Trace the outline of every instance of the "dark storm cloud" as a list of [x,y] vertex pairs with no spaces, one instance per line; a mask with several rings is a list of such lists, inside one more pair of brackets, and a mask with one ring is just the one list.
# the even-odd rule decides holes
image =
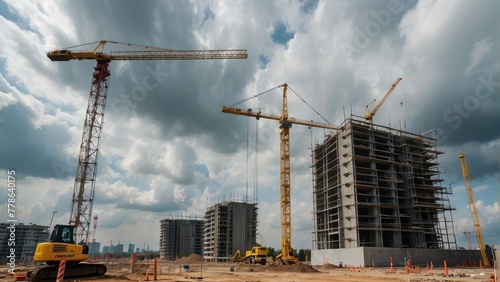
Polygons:
[[[496,1],[488,1],[483,5],[475,5],[475,3],[466,1],[456,13],[464,16],[454,15],[457,20],[454,24],[446,22],[441,28],[442,34],[438,37],[425,38],[417,50],[408,50],[405,54],[406,58],[399,58],[411,72],[410,77],[418,87],[418,94],[421,99],[420,104],[414,106],[415,111],[411,112],[414,125],[422,126],[424,122],[433,123],[437,127],[442,129],[447,138],[441,142],[446,145],[454,145],[471,141],[486,142],[498,138],[499,132],[498,121],[500,117],[500,110],[499,96],[500,54],[496,51],[500,46],[500,27],[494,18],[500,7],[500,3]],[[481,41],[491,44],[491,51],[485,53],[482,59],[467,73],[471,60],[471,56],[475,47]],[[423,59],[422,64],[415,64],[418,57]]]
[[66,156],[63,145],[70,141],[67,127],[61,124],[57,124],[43,125],[36,129],[30,120],[36,116],[30,109],[18,103],[4,108],[0,111],[0,136],[2,145],[0,151],[0,168],[5,169],[17,169],[17,175],[21,178],[32,176],[44,178],[64,178],[70,176],[70,174],[61,174],[59,169],[61,165],[66,164]]
[[[410,10],[416,5],[417,1],[409,1],[389,0],[387,1],[374,1],[352,2],[343,3],[343,11],[340,16],[345,21],[350,23],[352,31],[346,39],[339,47],[347,60],[358,59],[365,57],[370,57],[377,53],[382,53],[389,48],[400,49],[396,47],[399,46],[404,42],[398,37],[397,28],[406,11]],[[390,42],[390,46],[386,45]]]
[[[109,109],[114,119],[126,119],[131,114],[135,114],[143,118],[147,118],[160,127],[166,139],[189,136],[203,136],[208,145],[218,151],[234,151],[234,141],[229,134],[229,129],[233,130],[238,128],[234,119],[226,119],[219,109],[224,103],[234,101],[234,97],[243,93],[243,87],[248,81],[250,77],[248,67],[249,62],[232,60],[225,62],[205,61],[187,61],[175,62],[139,63],[126,75],[131,79],[120,78],[120,81],[113,92],[119,92],[110,94]],[[143,81],[147,81],[148,86],[144,85]]]
[[85,30],[80,31],[78,38],[84,43],[103,39],[107,40],[138,44],[173,49],[188,49],[196,44],[192,35],[193,26],[191,21],[193,20],[193,10],[190,2],[180,2],[154,1],[140,2],[128,0],[124,1],[113,0],[100,3],[98,10],[92,2],[77,2],[68,4],[68,11],[75,26],[80,27],[85,27]]

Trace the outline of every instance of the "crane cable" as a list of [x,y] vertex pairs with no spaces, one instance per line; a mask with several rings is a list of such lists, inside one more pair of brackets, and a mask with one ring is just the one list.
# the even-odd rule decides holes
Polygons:
[[[231,108],[242,103],[258,97],[262,95],[263,95],[283,86],[283,84],[274,87],[270,89],[252,96],[243,100],[233,104],[229,106]],[[316,110],[309,104],[296,92],[289,86],[288,85],[288,89],[289,89],[298,97],[311,109],[321,118],[327,123],[330,124],[332,124]]]
[[108,43],[120,45],[130,46],[134,47],[138,47],[147,49],[164,50],[173,50],[171,49],[163,48],[151,46],[143,45],[128,43],[113,41],[102,40],[100,41],[96,41],[88,43],[81,44],[69,47],[63,48],[61,49],[71,49],[86,46],[96,44],[104,44]]
[[392,87],[392,83],[391,85],[385,88],[382,93],[381,93],[377,96],[367,105],[366,104],[366,109],[368,109],[368,108],[372,103],[376,102],[378,98],[379,98],[386,93],[387,93],[387,91]]
[[290,87],[288,85],[288,89],[289,89],[301,99],[307,106],[311,109],[320,117],[326,122],[329,124],[332,124],[317,111],[311,106],[297,93]]
[[252,99],[267,93],[278,88],[282,86],[283,85],[279,85],[279,86],[274,87],[270,89],[255,95],[251,97],[245,99],[239,102],[233,104],[228,107],[232,107],[231,108],[237,105]]

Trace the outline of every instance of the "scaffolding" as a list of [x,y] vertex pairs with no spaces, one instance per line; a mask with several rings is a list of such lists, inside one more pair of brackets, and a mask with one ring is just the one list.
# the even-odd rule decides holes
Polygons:
[[203,249],[203,220],[197,217],[177,215],[171,215],[160,221],[160,258],[165,259],[172,260],[194,254],[202,255]]
[[436,139],[361,121],[350,117],[344,123],[343,130],[326,138],[323,144],[317,145],[313,152],[313,195],[315,210],[315,231],[314,248],[320,250],[365,247],[452,249],[456,249],[456,239],[454,233],[451,212],[454,208],[450,206],[448,196],[451,192],[440,184],[443,180],[439,177],[438,156],[443,153],[436,149]]

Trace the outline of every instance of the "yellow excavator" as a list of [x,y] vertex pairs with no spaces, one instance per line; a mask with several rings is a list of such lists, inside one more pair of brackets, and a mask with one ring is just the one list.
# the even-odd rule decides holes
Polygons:
[[59,265],[62,260],[66,261],[66,266],[64,278],[88,276],[101,276],[105,274],[107,270],[106,266],[102,264],[84,263],[88,258],[89,247],[85,244],[75,244],[74,239],[74,226],[68,225],[55,225],[50,238],[49,242],[40,243],[37,245],[34,257],[34,261],[38,263],[46,262],[47,266],[37,269],[30,274],[30,281],[44,281],[55,280],[57,277]]
[[230,260],[233,262],[245,262],[250,264],[254,264],[259,263],[257,264],[265,265],[266,264],[267,254],[267,247],[258,246],[254,246],[251,251],[246,251],[245,256],[243,256],[239,250],[232,256]]
[[[196,60],[219,59],[246,59],[248,55],[246,49],[224,50],[175,50],[102,40],[100,41],[51,51],[47,53],[47,57],[54,62],[61,62],[73,60],[95,60],[97,64],[92,73],[92,80],[85,119],[75,180],[69,225],[56,225],[48,242],[38,244],[35,252],[34,261],[48,264],[28,274],[31,281],[56,280],[59,262],[66,261],[65,279],[75,277],[97,276],[104,275],[106,271],[106,265],[85,263],[88,258],[89,247],[87,245],[95,191],[95,186],[100,140],[102,131],[110,72],[109,63],[115,60]],[[123,50],[104,53],[105,44],[113,44],[130,47],[135,50],[129,51]],[[87,52],[89,45],[96,45],[93,51]]]

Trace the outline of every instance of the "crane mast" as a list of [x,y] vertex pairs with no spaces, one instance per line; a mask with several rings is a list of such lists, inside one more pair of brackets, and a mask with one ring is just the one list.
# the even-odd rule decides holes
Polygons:
[[290,129],[293,124],[297,124],[309,126],[325,128],[335,130],[340,130],[340,127],[330,124],[296,119],[288,117],[287,91],[288,85],[285,83],[279,87],[283,87],[282,110],[281,116],[269,114],[264,114],[260,112],[254,112],[250,109],[245,111],[238,108],[228,107],[222,106],[221,111],[225,113],[255,117],[258,119],[263,118],[279,121],[280,135],[280,201],[281,223],[281,245],[282,247],[281,254],[277,256],[278,260],[286,264],[291,263],[295,263],[299,260],[293,256],[291,243],[292,239],[291,230],[291,195],[290,172]]
[[[92,76],[91,88],[87,106],[79,154],[73,194],[69,224],[76,227],[75,242],[85,244],[89,243],[90,227],[95,191],[95,183],[97,170],[99,151],[104,120],[105,106],[106,106],[109,77],[111,73],[109,69],[109,63],[113,60],[194,60],[217,59],[245,59],[249,56],[245,49],[225,50],[174,50],[102,40],[99,41],[72,47],[50,51],[46,56],[51,60],[57,62],[75,60],[96,60],[97,63]],[[108,54],[104,53],[104,47],[108,43],[139,47],[146,50],[132,51],[113,51]],[[74,48],[97,43],[96,47],[91,52],[74,50]]]
[[94,69],[89,98],[87,106],[81,143],[73,192],[73,196],[69,224],[76,227],[75,238],[75,242],[83,243],[87,243],[90,232],[89,228],[92,212],[95,190],[95,184],[100,144],[104,119],[104,114],[107,97],[109,70],[109,60],[98,60],[97,65]]
[[291,217],[290,170],[290,139],[289,132],[292,124],[288,122],[287,84],[286,83],[282,85],[283,87],[282,112],[280,123],[280,135],[280,194],[281,218],[282,254],[281,252],[282,261],[288,261],[293,258],[291,243],[292,238],[291,235]]
[[485,247],[483,240],[479,217],[477,211],[475,203],[473,191],[471,185],[469,173],[465,157],[465,155],[461,153],[459,157],[461,163],[466,192],[467,192],[469,203],[469,207],[477,239],[479,248],[483,259],[484,265],[488,267],[491,266],[488,258],[486,254]]

